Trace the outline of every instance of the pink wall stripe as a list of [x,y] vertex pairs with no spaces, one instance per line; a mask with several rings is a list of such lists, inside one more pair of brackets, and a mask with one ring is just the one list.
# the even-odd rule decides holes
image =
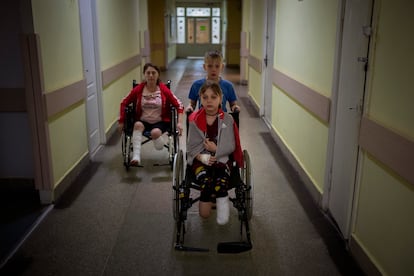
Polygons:
[[141,59],[140,55],[137,55],[125,60],[122,62],[103,71],[102,72],[102,83],[103,87],[107,86],[107,85],[125,74],[134,68],[140,65],[141,63]]
[[259,73],[262,73],[262,64],[261,60],[251,55],[249,55],[248,58],[248,62],[249,66],[250,66]]
[[408,139],[382,126],[369,118],[362,117],[359,141],[359,145],[381,162],[383,163],[409,182],[414,185],[414,141]]
[[86,79],[77,82],[57,90],[48,93],[44,93],[45,103],[46,104],[47,116],[50,117],[66,109],[76,103],[82,101],[86,99]]
[[330,98],[324,96],[304,85],[275,69],[273,69],[273,83],[280,88],[287,94],[294,99],[300,103],[307,109],[315,115],[321,120],[326,123],[329,123],[330,115]]

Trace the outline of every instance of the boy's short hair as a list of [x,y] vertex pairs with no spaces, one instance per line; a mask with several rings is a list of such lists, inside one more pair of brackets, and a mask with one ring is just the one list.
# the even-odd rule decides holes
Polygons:
[[220,51],[218,50],[210,50],[212,51],[207,51],[205,54],[204,59],[205,61],[209,59],[215,60],[217,59],[221,61],[223,60],[223,57]]

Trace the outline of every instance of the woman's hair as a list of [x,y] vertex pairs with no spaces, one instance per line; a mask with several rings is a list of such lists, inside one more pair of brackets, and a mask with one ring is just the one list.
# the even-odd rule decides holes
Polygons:
[[[145,74],[146,70],[150,67],[154,68],[158,73],[160,77],[161,72],[160,74],[160,70],[159,67],[151,63],[146,63],[143,67],[143,74]],[[160,81],[160,80],[158,77],[157,82],[158,85]]]
[[[206,92],[206,90],[210,88],[213,92],[221,98],[222,98],[222,91],[220,86],[217,82],[208,80],[206,80],[199,90],[199,95],[201,99],[202,95]],[[219,106],[220,108],[221,106],[221,102]]]

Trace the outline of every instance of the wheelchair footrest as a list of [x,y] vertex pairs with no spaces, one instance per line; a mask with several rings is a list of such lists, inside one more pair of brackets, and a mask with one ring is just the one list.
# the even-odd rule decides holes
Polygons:
[[236,253],[240,253],[251,250],[252,248],[252,244],[247,242],[219,242],[217,246],[217,252],[220,253],[229,253],[231,254]]
[[162,164],[156,163],[152,165],[155,166],[171,166],[169,165],[171,164],[167,163]]
[[209,249],[207,248],[203,248],[191,247],[185,246],[181,244],[176,244],[174,248],[175,248],[175,250],[179,251],[183,251],[200,252],[209,252]]

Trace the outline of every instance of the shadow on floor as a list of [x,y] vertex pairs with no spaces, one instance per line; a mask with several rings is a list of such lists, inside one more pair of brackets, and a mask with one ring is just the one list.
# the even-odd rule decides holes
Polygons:
[[301,180],[297,171],[292,166],[284,155],[280,148],[276,144],[274,140],[269,132],[262,132],[260,135],[268,147],[270,155],[280,167],[285,174],[289,184],[313,225],[324,241],[331,257],[340,272],[344,275],[365,275],[361,269],[357,266],[352,257],[348,252],[345,242],[342,238],[336,227],[314,201],[306,186]]
[[35,189],[33,181],[28,180],[22,181],[18,180],[7,183],[2,183],[0,190],[0,259],[2,266],[8,256],[35,222],[42,213],[45,208],[46,207],[41,205],[38,192]]

